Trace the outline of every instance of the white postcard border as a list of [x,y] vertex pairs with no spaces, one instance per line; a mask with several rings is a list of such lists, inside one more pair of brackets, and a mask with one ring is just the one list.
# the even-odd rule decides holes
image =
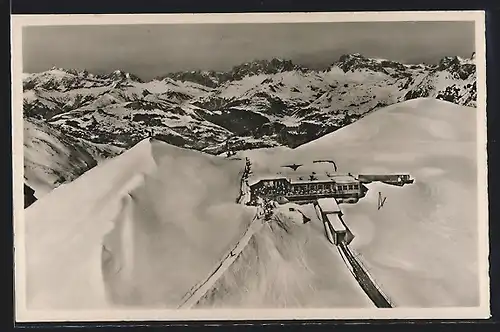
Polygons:
[[[158,320],[162,321],[265,320],[380,319],[481,319],[490,317],[488,216],[486,133],[486,74],[485,13],[481,11],[449,11],[417,12],[408,12],[282,13],[180,14],[75,15],[12,15],[12,97],[13,173],[15,272],[15,309],[17,322],[82,321],[123,321]],[[22,71],[22,28],[26,26],[75,25],[162,24],[245,23],[357,22],[365,21],[377,22],[388,21],[474,21],[476,30],[477,95],[478,171],[478,223],[479,237],[480,306],[472,308],[415,308],[369,309],[275,309],[250,310],[228,309],[206,310],[199,309],[183,310],[151,310],[37,311],[26,309],[25,292],[25,254],[24,245],[23,166]]]

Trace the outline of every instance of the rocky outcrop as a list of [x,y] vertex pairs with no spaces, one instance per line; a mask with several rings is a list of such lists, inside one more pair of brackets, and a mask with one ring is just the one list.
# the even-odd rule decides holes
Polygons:
[[28,207],[36,201],[37,201],[37,198],[35,196],[35,192],[32,188],[25,184],[24,185],[24,208],[26,208]]

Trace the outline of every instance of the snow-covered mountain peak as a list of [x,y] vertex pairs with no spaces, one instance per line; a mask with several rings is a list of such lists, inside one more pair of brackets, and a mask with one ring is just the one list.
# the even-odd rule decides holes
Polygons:
[[65,92],[67,91],[85,88],[91,88],[109,86],[125,83],[142,83],[143,81],[138,77],[132,74],[118,70],[115,71],[110,74],[91,74],[85,69],[69,69],[57,67],[52,68],[43,72],[28,74],[23,75],[23,90],[27,91],[32,89],[41,90]]
[[442,58],[439,62],[438,67],[441,70],[445,70],[449,68],[466,65],[475,65],[475,60],[476,56],[475,57],[475,51],[470,58],[463,58],[459,56],[446,56]]
[[53,66],[48,71],[39,73],[37,74],[42,74],[49,73],[53,75],[62,75],[60,76],[67,75],[71,75],[81,77],[93,77],[94,75],[89,73],[88,70],[84,69],[74,68],[65,68]]
[[49,71],[54,72],[67,72],[69,71],[65,69],[60,67],[54,66],[52,66],[49,70]]
[[257,60],[249,62],[244,63],[240,65],[233,67],[231,71],[233,80],[237,80],[242,78],[248,76],[263,74],[267,74],[267,75],[296,70],[299,71],[305,71],[306,68],[295,64],[290,60],[286,60],[278,58],[274,58],[270,60]]
[[350,72],[361,71],[370,71],[384,74],[394,76],[400,76],[403,72],[407,70],[407,66],[399,62],[385,59],[377,58],[372,58],[366,57],[357,52],[352,54],[345,54],[340,57],[338,61],[333,64],[331,68],[336,67],[340,68],[344,73]]
[[341,55],[337,61],[338,62],[342,62],[351,61],[354,59],[366,59],[362,54],[358,53],[349,53]]
[[120,70],[116,70],[109,74],[100,75],[101,78],[106,79],[110,79],[113,81],[129,81],[143,83],[143,80],[141,79],[137,76],[128,72],[125,72]]
[[167,80],[168,79],[185,82],[191,82],[206,86],[207,87],[214,87],[218,86],[221,82],[221,78],[223,74],[218,72],[212,71],[208,71],[193,70],[189,71],[182,71],[171,73],[154,78],[159,81]]
[[308,69],[302,66],[295,64],[290,60],[278,58],[272,58],[274,59],[255,60],[246,62],[233,67],[228,71],[193,70],[171,73],[155,78],[158,80],[163,80],[166,78],[186,82],[192,82],[212,88],[223,86],[225,83],[229,82],[239,81],[247,77],[263,75],[270,75],[293,71],[304,73],[308,71]]
[[460,65],[462,61],[461,60],[458,56],[444,56],[439,62],[439,67],[441,70],[446,69],[454,65]]

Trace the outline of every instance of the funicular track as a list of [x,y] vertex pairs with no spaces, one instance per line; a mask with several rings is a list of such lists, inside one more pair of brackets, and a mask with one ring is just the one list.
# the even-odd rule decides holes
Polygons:
[[365,270],[361,265],[348,247],[345,243],[340,243],[337,247],[342,257],[345,261],[354,277],[363,290],[375,305],[379,308],[392,308],[393,306],[380,290]]

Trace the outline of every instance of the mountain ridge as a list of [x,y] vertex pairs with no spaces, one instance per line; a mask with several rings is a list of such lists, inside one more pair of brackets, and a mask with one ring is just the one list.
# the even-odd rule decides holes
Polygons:
[[132,79],[143,83],[156,80],[160,81],[166,78],[172,78],[177,80],[184,75],[188,76],[198,74],[206,75],[225,76],[230,75],[231,72],[235,72],[242,71],[242,69],[252,67],[267,70],[266,74],[276,73],[280,66],[286,70],[299,69],[305,71],[319,72],[326,71],[331,67],[338,63],[350,58],[359,58],[384,61],[398,66],[400,65],[413,67],[418,66],[422,66],[430,68],[439,66],[450,61],[457,59],[462,62],[471,63],[475,63],[475,52],[468,58],[452,55],[442,57],[439,61],[434,64],[420,63],[416,62],[406,63],[391,60],[383,58],[371,57],[367,57],[360,53],[355,52],[353,53],[347,53],[343,54],[329,65],[322,69],[314,69],[302,64],[294,63],[291,59],[275,57],[270,59],[255,59],[251,61],[247,61],[234,66],[229,70],[204,70],[200,69],[176,71],[168,72],[148,80],[143,79],[131,72],[122,71],[120,68],[106,73],[96,74],[92,74],[86,69],[79,68],[77,69],[57,67],[53,66],[48,70],[37,72],[22,73],[26,76],[40,74],[52,70],[64,71],[71,74],[78,75],[88,75],[103,78],[117,76],[130,76]]
[[[448,101],[459,105],[475,107],[477,97],[475,55],[467,59],[455,56],[443,57],[438,64],[405,64],[391,60],[366,57],[358,53],[343,55],[324,70],[313,70],[284,59],[258,60],[235,66],[230,72],[200,71],[173,73],[145,82],[133,74],[118,70],[105,74],[94,74],[84,70],[53,68],[45,72],[23,75],[23,116],[44,122],[65,135],[76,139],[85,146],[109,146],[122,152],[147,137],[155,137],[173,145],[217,155],[226,152],[257,148],[282,146],[294,148],[350,124],[382,107],[416,98],[434,98]],[[106,159],[107,155],[99,156],[100,150],[93,149],[95,158]],[[197,75],[205,78],[197,82]]]

